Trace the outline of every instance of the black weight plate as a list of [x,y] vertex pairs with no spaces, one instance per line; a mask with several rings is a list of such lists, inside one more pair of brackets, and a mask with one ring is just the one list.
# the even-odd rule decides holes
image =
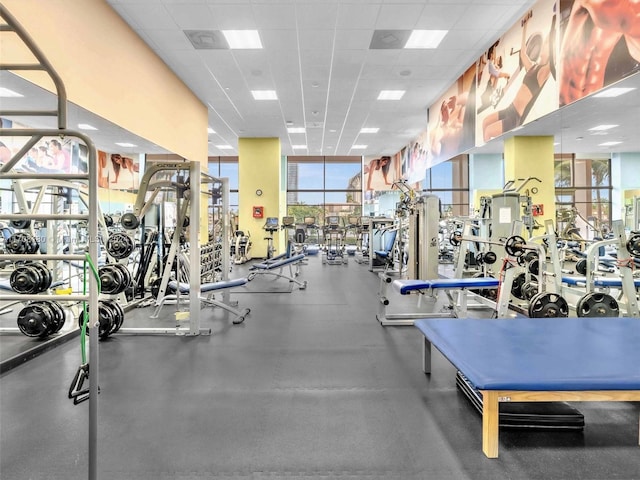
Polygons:
[[41,292],[40,287],[43,279],[40,270],[29,262],[28,264],[18,265],[11,274],[10,279],[10,286],[16,293],[23,294],[36,294]]
[[511,289],[511,294],[515,297],[523,301],[525,298],[522,291],[522,287],[526,282],[526,277],[525,273],[520,273],[514,277]]
[[576,271],[580,274],[582,275],[586,275],[587,267],[587,260],[585,259],[582,259],[578,260],[575,266]]
[[16,229],[25,229],[29,228],[31,224],[31,220],[29,219],[24,219],[22,220],[12,220],[9,222],[11,227],[15,228]]
[[45,338],[50,332],[50,326],[53,320],[51,309],[42,302],[34,302],[24,307],[19,313],[17,319],[17,323],[20,330],[24,335],[31,337]]
[[592,292],[587,294],[579,300],[576,306],[576,312],[578,317],[618,317],[620,312],[618,303],[614,297],[606,293]]
[[58,302],[54,301],[49,301],[50,306],[56,318],[56,329],[51,333],[56,333],[61,330],[65,323],[66,319],[66,315],[64,310]]
[[554,293],[544,292],[535,295],[531,298],[528,312],[530,318],[536,318],[568,317],[569,312],[568,305],[565,299],[559,295]]
[[497,255],[494,251],[489,251],[484,254],[484,262],[489,265],[490,265],[494,264],[497,260]]
[[106,250],[113,258],[118,259],[122,259],[128,257],[133,251],[134,247],[133,240],[127,235],[123,233],[115,233],[110,235],[106,245]]
[[139,219],[137,217],[134,213],[129,212],[122,215],[120,222],[123,228],[127,230],[133,230],[139,227],[140,223]]

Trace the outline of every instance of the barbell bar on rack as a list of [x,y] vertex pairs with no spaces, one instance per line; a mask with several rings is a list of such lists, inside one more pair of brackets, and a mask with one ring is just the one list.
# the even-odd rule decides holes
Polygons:
[[450,243],[454,246],[459,246],[464,241],[494,245],[496,245],[504,247],[507,254],[514,257],[521,257],[527,250],[532,251],[537,251],[538,247],[527,246],[526,240],[522,237],[518,235],[513,235],[507,238],[504,242],[479,238],[469,237],[465,237],[458,231],[454,231],[449,238]]

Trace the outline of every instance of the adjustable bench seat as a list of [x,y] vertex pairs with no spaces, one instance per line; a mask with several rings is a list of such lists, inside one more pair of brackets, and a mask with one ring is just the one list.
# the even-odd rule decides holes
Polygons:
[[[307,285],[307,281],[300,281],[295,278],[300,275],[300,264],[306,257],[305,253],[300,253],[282,259],[275,262],[264,262],[253,264],[249,269],[251,273],[248,276],[248,280],[250,281],[258,275],[272,275],[278,278],[284,278],[298,285],[299,289],[305,289]],[[283,274],[283,269],[288,266],[289,270],[289,275]]]
[[[200,296],[199,300],[203,303],[221,308],[231,313],[235,316],[233,323],[238,324],[242,323],[250,312],[249,308],[239,310],[228,304],[213,298],[213,293],[217,291],[224,290],[245,285],[249,281],[246,277],[239,278],[222,281],[201,284],[200,289],[200,293],[209,293],[206,297]],[[179,293],[187,295],[190,293],[190,284],[174,281],[168,281],[168,287],[173,291],[179,291]],[[179,298],[174,294],[164,296],[158,303],[155,310],[151,318],[157,318],[165,302],[169,300],[176,300]]]

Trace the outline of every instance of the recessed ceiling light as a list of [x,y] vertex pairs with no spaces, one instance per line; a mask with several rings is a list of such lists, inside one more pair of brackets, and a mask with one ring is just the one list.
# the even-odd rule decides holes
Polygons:
[[263,47],[257,30],[221,30],[226,39],[230,49],[262,49]]
[[306,149],[307,147],[307,145],[292,145],[292,148],[295,149]]
[[207,130],[208,134],[215,134],[216,132],[210,127],[208,127]]
[[603,131],[608,130],[612,128],[618,127],[618,125],[612,125],[605,124],[601,125],[598,125],[587,130],[592,131]]
[[80,130],[98,130],[97,128],[92,126],[92,125],[84,123],[81,123],[77,125]]
[[610,142],[605,142],[598,145],[601,146],[610,146],[617,145],[622,143],[624,142],[618,141],[608,141]]
[[305,133],[306,131],[305,127],[291,127],[287,128],[288,133]]
[[335,129],[330,129],[329,132],[331,133],[335,133],[338,131]]
[[591,96],[595,98],[610,98],[619,96],[629,92],[635,90],[635,87],[624,88],[622,87],[613,87],[602,91]]
[[251,92],[255,100],[277,100],[277,96],[276,91],[272,90],[252,90]]
[[228,150],[234,148],[230,145],[215,145],[215,147],[221,150]]
[[447,30],[413,30],[406,43],[404,48],[409,49],[422,49],[437,48],[444,37],[448,32]]
[[405,90],[382,90],[377,98],[379,100],[398,100],[402,98],[405,92]]
[[361,127],[360,133],[376,133],[380,130],[379,129],[378,127],[363,127],[362,129]]
[[367,147],[367,145],[352,145],[351,149],[366,149]]
[[24,95],[4,87],[0,87],[0,97],[23,97]]
[[115,144],[122,147],[132,148],[133,147],[137,147],[137,145],[131,143],[125,142],[116,142]]

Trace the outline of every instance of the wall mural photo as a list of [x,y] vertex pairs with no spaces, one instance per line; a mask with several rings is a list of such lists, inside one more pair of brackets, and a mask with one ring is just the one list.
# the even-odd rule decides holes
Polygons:
[[558,89],[556,79],[557,21],[555,0],[542,0],[526,13],[520,21],[492,45],[476,64],[478,70],[476,98],[477,106],[476,144],[480,145],[551,112],[558,108]]

